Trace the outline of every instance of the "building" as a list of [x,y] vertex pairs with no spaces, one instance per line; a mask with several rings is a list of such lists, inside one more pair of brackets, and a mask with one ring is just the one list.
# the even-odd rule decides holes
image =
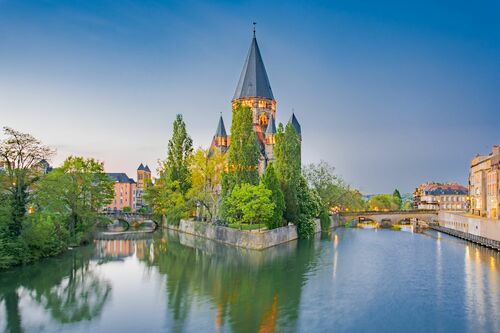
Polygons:
[[479,216],[496,219],[500,219],[500,145],[494,145],[490,154],[484,156],[478,155],[472,159],[470,167],[469,177],[470,209],[471,213]]
[[137,184],[134,197],[135,197],[135,205],[134,209],[138,209],[145,206],[143,195],[146,188],[152,184],[151,170],[149,169],[148,164],[144,166],[141,162],[137,170]]
[[419,209],[446,210],[447,211],[467,211],[468,205],[468,190],[466,187],[456,183],[450,183],[444,184],[440,183],[429,182],[420,185],[413,194],[414,208]]
[[[259,173],[263,173],[269,161],[274,161],[274,151],[276,128],[276,103],[262,58],[256,38],[254,28],[253,37],[251,43],[232,102],[232,108],[233,110],[240,104],[251,108],[253,115],[253,126],[260,153],[259,160]],[[230,145],[231,136],[227,134],[222,116],[221,114],[218,124],[216,132],[212,140],[211,149],[217,149],[223,153],[227,151]],[[300,139],[302,139],[301,127],[295,115],[293,113],[289,121],[294,127]]]
[[107,173],[110,180],[114,182],[114,197],[111,203],[104,208],[106,211],[122,212],[127,206],[131,212],[135,212],[136,208],[135,196],[136,186],[136,182],[132,179],[128,177],[126,173]]

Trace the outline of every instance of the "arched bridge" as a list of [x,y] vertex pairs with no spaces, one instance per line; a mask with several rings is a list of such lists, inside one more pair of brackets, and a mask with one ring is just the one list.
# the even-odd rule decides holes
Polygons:
[[154,220],[153,215],[151,214],[127,213],[121,212],[102,212],[101,215],[110,219],[115,222],[121,222],[127,225],[127,230],[131,226],[148,226],[154,229],[158,228],[158,222]]
[[344,225],[350,222],[352,227],[363,221],[372,221],[383,227],[390,227],[396,224],[399,224],[405,221],[424,222],[428,224],[432,224],[438,222],[438,212],[435,210],[410,210],[406,211],[372,211],[350,212],[342,212],[339,214],[340,224]]

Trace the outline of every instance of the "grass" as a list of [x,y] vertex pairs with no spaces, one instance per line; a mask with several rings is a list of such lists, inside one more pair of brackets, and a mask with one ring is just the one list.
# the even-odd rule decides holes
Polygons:
[[253,225],[248,224],[236,223],[232,223],[234,224],[229,224],[228,227],[241,230],[251,230],[262,229],[266,228],[265,224],[251,224]]

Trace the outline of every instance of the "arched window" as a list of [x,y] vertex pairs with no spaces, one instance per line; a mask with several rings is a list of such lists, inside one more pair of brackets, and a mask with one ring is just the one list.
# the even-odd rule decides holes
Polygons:
[[268,123],[268,119],[265,113],[261,113],[259,117],[259,121],[260,125],[267,125]]

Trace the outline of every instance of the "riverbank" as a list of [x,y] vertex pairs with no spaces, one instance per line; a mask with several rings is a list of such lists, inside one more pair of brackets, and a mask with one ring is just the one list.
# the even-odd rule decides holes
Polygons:
[[[270,230],[258,231],[260,230],[241,230],[207,223],[188,220],[181,220],[178,226],[166,224],[164,228],[209,239],[225,244],[248,249],[257,250],[262,250],[298,239],[297,229],[295,225],[290,225]],[[321,225],[319,219],[315,219],[315,233],[321,233]],[[338,227],[338,217],[331,215],[331,227]]]

